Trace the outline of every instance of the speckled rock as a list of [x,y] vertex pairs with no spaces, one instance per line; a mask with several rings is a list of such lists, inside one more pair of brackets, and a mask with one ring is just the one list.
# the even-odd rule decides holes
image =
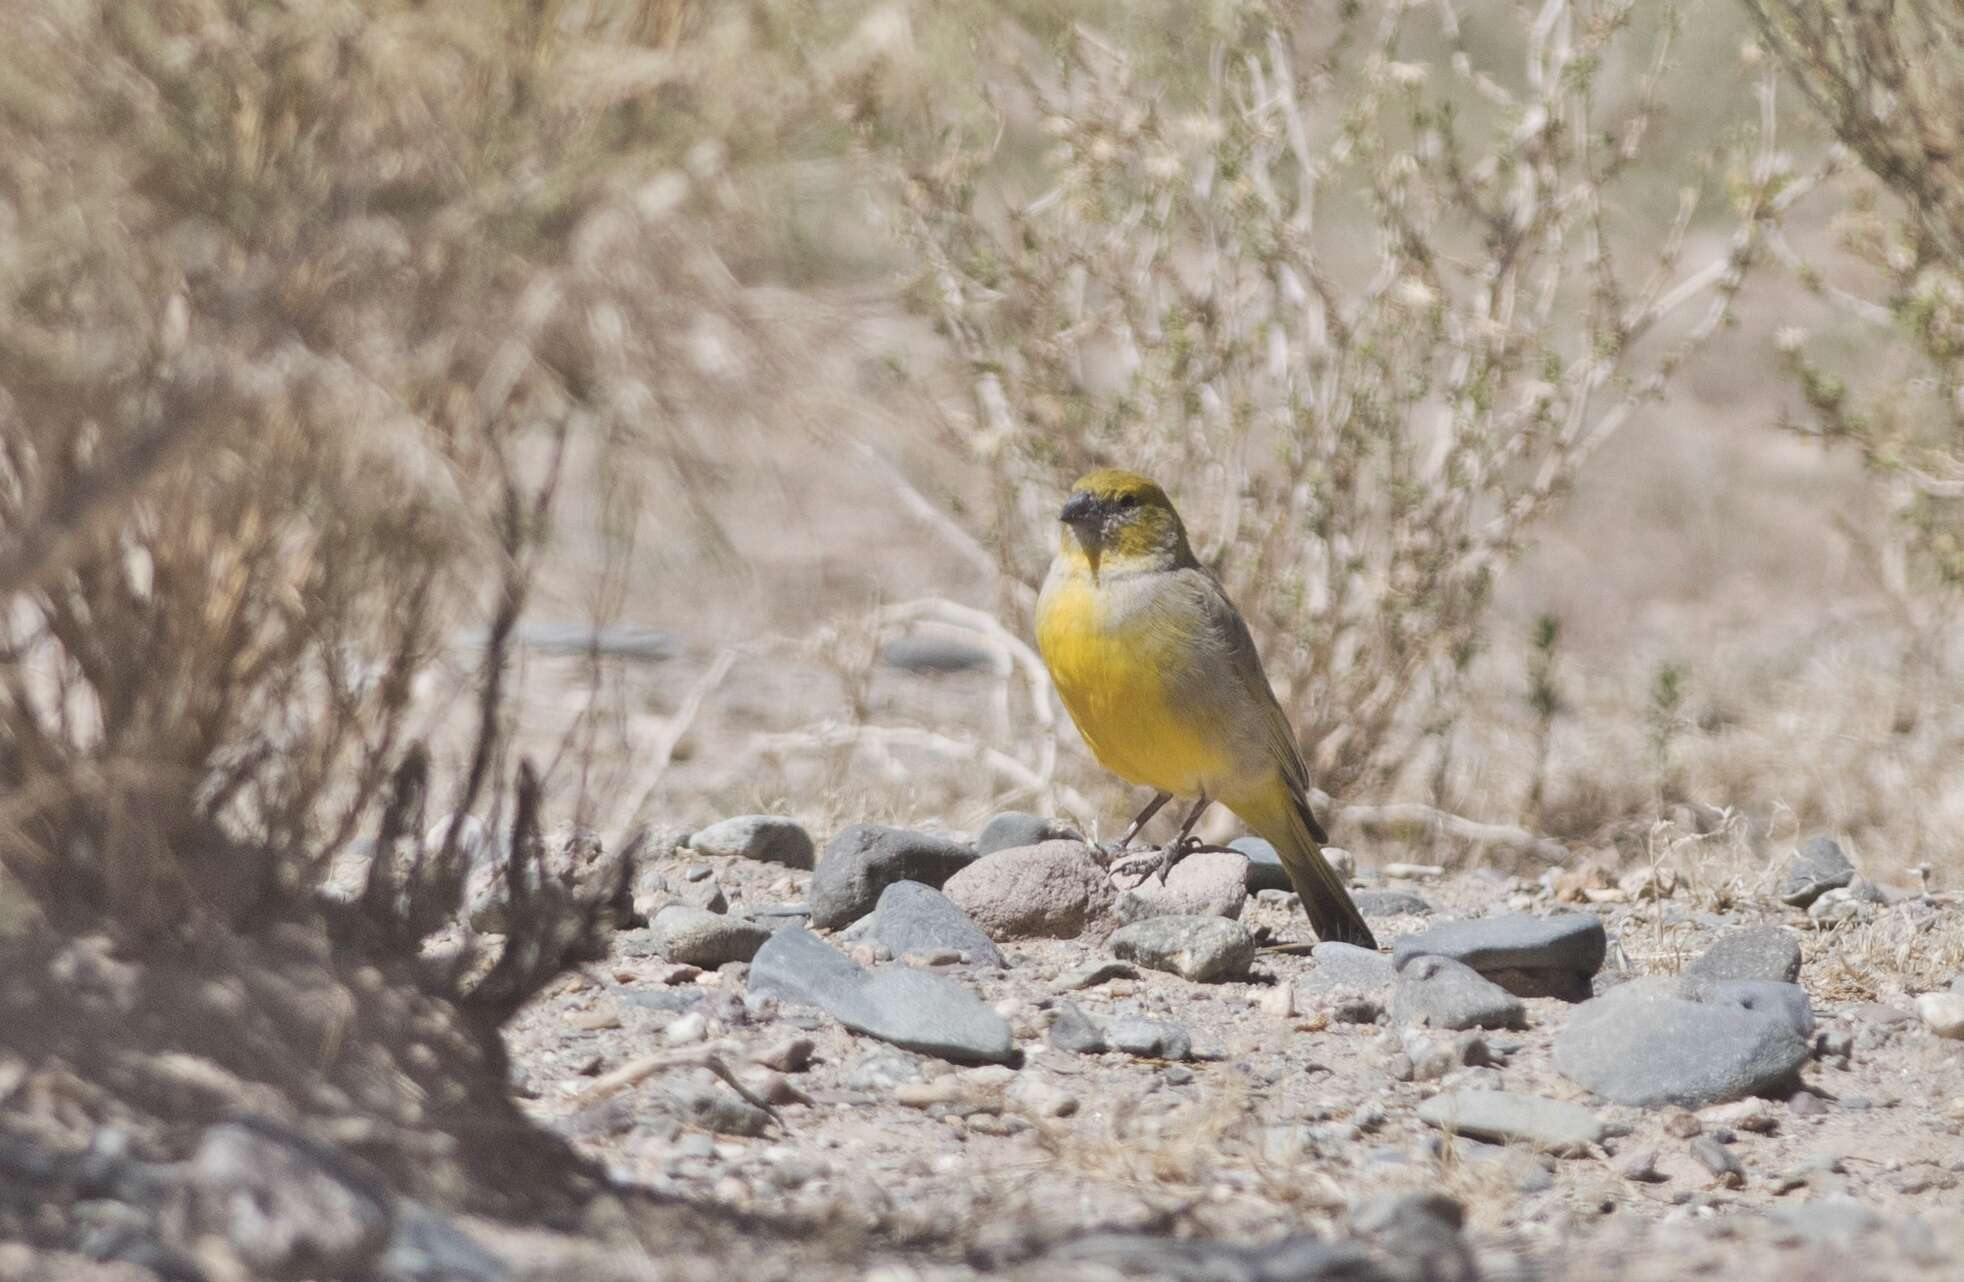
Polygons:
[[942,891],[993,939],[998,941],[1033,938],[1074,938],[1102,918],[1115,895],[1108,876],[1089,847],[1080,842],[1052,841],[1038,845],[998,851],[976,860],[947,879]]

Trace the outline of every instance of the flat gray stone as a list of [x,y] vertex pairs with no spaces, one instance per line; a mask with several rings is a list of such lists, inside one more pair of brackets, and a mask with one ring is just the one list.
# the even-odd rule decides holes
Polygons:
[[1108,1049],[1103,1027],[1073,1002],[1062,1002],[1058,1008],[1058,1015],[1049,1030],[1048,1041],[1055,1049],[1078,1054],[1098,1054]]
[[1443,922],[1393,942],[1392,961],[1400,970],[1415,956],[1440,955],[1463,963],[1520,997],[1553,996],[1577,1002],[1589,996],[1589,979],[1602,966],[1608,942],[1601,919],[1590,913],[1566,913],[1546,918],[1514,913],[1490,918]]
[[814,862],[815,846],[809,833],[795,821],[775,815],[745,815],[722,820],[691,835],[685,844],[688,849],[707,855],[743,858],[801,869],[812,869]]
[[908,880],[938,888],[976,858],[971,850],[946,839],[911,830],[862,824],[843,829],[827,845],[810,881],[811,923],[816,928],[833,929],[845,926],[873,910],[883,889],[897,881]]
[[946,949],[965,954],[970,964],[991,967],[1004,967],[1005,959],[990,937],[942,892],[917,882],[902,881],[891,884],[882,892],[875,909],[867,920],[867,938],[886,946],[895,957]]
[[994,815],[976,837],[976,855],[980,857],[1002,850],[1032,846],[1054,840],[1083,841],[1082,836],[1074,829],[1060,821],[1020,811],[1006,811]]
[[873,972],[846,1008],[833,1012],[849,1028],[908,1049],[960,1062],[1004,1062],[1015,1058],[1011,1030],[1006,1020],[971,991],[940,975],[904,967],[888,967]]
[[1197,982],[1214,982],[1245,978],[1256,951],[1253,936],[1241,923],[1218,917],[1198,916],[1167,916],[1146,919],[1120,928],[1109,939],[1113,955],[1151,968],[1170,972]]
[[1792,906],[1806,908],[1827,891],[1848,886],[1855,876],[1855,869],[1836,841],[1824,835],[1816,835],[1803,842],[1788,859],[1783,869],[1777,893],[1783,902]]
[[1246,886],[1250,893],[1266,890],[1291,892],[1295,889],[1273,845],[1261,837],[1243,836],[1228,843],[1230,848],[1241,852],[1247,857]]
[[882,644],[879,651],[881,661],[892,667],[916,673],[949,673],[992,668],[996,662],[994,653],[987,648],[947,637],[911,634],[891,638]]
[[1520,1029],[1526,1027],[1526,1012],[1521,1000],[1466,966],[1443,956],[1420,956],[1400,970],[1390,1009],[1394,1024],[1417,1025],[1449,1030],[1478,1028],[1497,1029]]
[[1075,991],[1093,987],[1113,979],[1137,977],[1137,970],[1130,964],[1107,958],[1093,958],[1074,967],[1058,976],[1056,985],[1064,991]]
[[659,910],[652,923],[652,930],[661,953],[667,960],[711,969],[732,962],[749,962],[771,936],[770,928],[742,918],[682,905],[670,905]]
[[1722,980],[1711,983],[1712,1000],[1721,1004],[1731,1004],[1750,1010],[1777,1015],[1785,1020],[1797,1036],[1807,1039],[1812,1037],[1815,1027],[1809,998],[1805,990],[1797,984],[1766,980]]
[[1771,1213],[1772,1219],[1806,1241],[1845,1245],[1862,1236],[1880,1229],[1884,1222],[1878,1213],[1846,1194],[1826,1194],[1800,1203],[1779,1205]]
[[1397,980],[1397,972],[1390,958],[1378,952],[1338,941],[1316,943],[1311,954],[1316,966],[1299,983],[1299,988],[1311,992],[1338,988],[1368,990],[1392,984]]
[[1126,1015],[1112,1021],[1104,1035],[1109,1047],[1138,1057],[1174,1060],[1185,1060],[1191,1057],[1191,1036],[1185,1027],[1177,1023]]
[[1353,901],[1365,917],[1412,915],[1430,915],[1433,911],[1432,906],[1420,896],[1408,891],[1392,889],[1362,889],[1351,892]]
[[833,1003],[846,999],[863,980],[866,971],[846,955],[799,925],[780,926],[752,959],[746,982],[747,990],[754,994],[766,994],[784,1001],[830,1010]]
[[1707,982],[1681,977],[1636,979],[1579,1006],[1555,1040],[1554,1063],[1559,1072],[1614,1103],[1645,1107],[1677,1105],[1693,1109],[1783,1087],[1792,1082],[1809,1057],[1809,1041],[1795,1030],[1789,1010],[1751,1009]]
[[752,960],[748,978],[748,991],[823,1009],[848,1028],[904,1048],[963,1062],[1003,1062],[1014,1056],[1009,1023],[969,990],[943,976],[902,966],[868,971],[802,927],[786,926],[773,935]]
[[1720,935],[1710,947],[1686,967],[1684,973],[1714,980],[1767,980],[1791,983],[1797,980],[1803,962],[1798,935],[1783,927],[1769,925],[1735,929]]
[[1447,1091],[1420,1102],[1417,1112],[1421,1120],[1442,1130],[1489,1141],[1525,1143],[1543,1151],[1562,1156],[1581,1156],[1605,1137],[1604,1123],[1588,1110],[1572,1103],[1534,1096],[1495,1091]]

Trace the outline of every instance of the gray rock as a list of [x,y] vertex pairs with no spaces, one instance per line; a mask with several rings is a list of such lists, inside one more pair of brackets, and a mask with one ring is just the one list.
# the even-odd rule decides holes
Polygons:
[[1604,1138],[1605,1126],[1593,1113],[1575,1104],[1539,1097],[1501,1091],[1445,1091],[1420,1103],[1417,1113],[1421,1120],[1441,1130],[1496,1142],[1521,1142],[1560,1156],[1581,1156]]
[[1805,990],[1796,984],[1766,980],[1723,980],[1711,984],[1711,1000],[1735,1005],[1750,1010],[1778,1015],[1785,1020],[1797,1036],[1807,1039],[1812,1037],[1815,1027],[1810,1001]]
[[205,1129],[184,1173],[188,1240],[209,1233],[225,1241],[255,1277],[290,1279],[367,1274],[386,1247],[393,1228],[393,1210],[387,1190],[357,1172],[355,1166],[335,1150],[272,1123],[254,1120],[216,1124]]
[[749,992],[830,1011],[835,1004],[850,1001],[869,972],[806,929],[790,925],[777,930],[753,958],[746,981]]
[[1059,821],[1019,811],[1005,811],[992,817],[977,836],[975,845],[978,858],[998,851],[1038,845],[1052,840],[1083,841],[1082,836],[1068,825]]
[[1964,973],[1959,973],[1951,982],[1949,989],[1952,993],[1964,994]]
[[1028,1276],[1043,1278],[1150,1278],[1158,1282],[1312,1282],[1319,1279],[1347,1282],[1395,1282],[1395,1278],[1424,1276],[1430,1282],[1470,1282],[1472,1274],[1391,1274],[1366,1249],[1352,1243],[1328,1243],[1309,1235],[1288,1236],[1259,1246],[1245,1246],[1217,1240],[1179,1240],[1157,1232],[1105,1230],[1071,1236],[1026,1264]]
[[[674,634],[643,626],[628,625],[596,629],[589,624],[573,621],[543,620],[522,620],[511,631],[512,642],[545,653],[580,656],[603,655],[638,661],[655,662],[673,657],[682,647]],[[451,643],[461,648],[482,649],[488,644],[490,633],[486,627],[462,628],[451,634]]]
[[672,879],[652,864],[637,868],[632,883],[631,900],[634,917],[650,921],[665,905],[678,904],[714,913],[725,913],[728,909],[727,898],[721,886],[713,877],[700,880]]
[[1078,842],[1052,841],[1033,846],[998,851],[978,859],[947,879],[943,892],[995,941],[1036,938],[1074,938],[1102,917],[1114,897],[1109,877],[1088,846]]
[[805,1071],[811,1063],[816,1046],[812,1038],[800,1036],[793,1036],[779,1040],[755,1055],[756,1062],[776,1071],[784,1073],[800,1073]]
[[1467,966],[1445,957],[1423,956],[1415,959],[1399,973],[1390,1008],[1394,1023],[1454,1030],[1477,1028],[1518,1029],[1526,1027],[1526,1011],[1520,1000]]
[[1410,915],[1430,915],[1433,911],[1432,906],[1416,893],[1393,889],[1364,889],[1352,892],[1352,898],[1361,913],[1367,917]]
[[1810,920],[1826,925],[1871,921],[1880,914],[1880,907],[1875,901],[1864,898],[1851,887],[1827,889],[1807,907],[1806,913]]
[[1239,851],[1248,859],[1245,873],[1247,889],[1252,893],[1267,890],[1290,892],[1295,889],[1273,845],[1261,837],[1245,836],[1229,842],[1229,848]]
[[512,1275],[510,1267],[441,1215],[419,1204],[405,1201],[400,1204],[396,1228],[375,1275],[384,1282],[503,1282]]
[[1770,1215],[1773,1220],[1806,1241],[1846,1245],[1855,1239],[1882,1228],[1883,1220],[1877,1213],[1853,1198],[1843,1194],[1826,1194],[1801,1203],[1777,1207]]
[[910,1049],[961,1062],[1000,1062],[1014,1057],[1009,1023],[971,992],[944,976],[902,967],[867,971],[804,929],[792,926],[780,929],[754,956],[748,977],[749,991],[824,1009],[849,1029]]
[[1918,1014],[1927,1029],[1938,1037],[1949,1039],[1964,1039],[1964,992],[1948,991],[1921,994],[1917,999]]
[[1702,954],[1686,967],[1684,973],[1714,980],[1768,980],[1791,983],[1797,980],[1802,964],[1802,953],[1797,935],[1782,926],[1757,926],[1732,930],[1722,935]]
[[665,1092],[670,1106],[687,1121],[716,1133],[748,1137],[761,1136],[769,1128],[772,1118],[768,1112],[742,1099],[721,1085],[683,1079],[666,1085]]
[[960,1062],[1004,1062],[1015,1058],[1011,1030],[1004,1018],[970,991],[944,976],[898,966],[873,972],[850,1007],[836,1014],[847,1027],[903,1047]]
[[1109,1048],[1102,1027],[1073,1002],[1062,1002],[1058,1008],[1058,1016],[1049,1029],[1048,1042],[1056,1049],[1075,1054],[1098,1054]]
[[1728,1187],[1737,1187],[1743,1184],[1745,1177],[1744,1167],[1732,1152],[1712,1135],[1700,1135],[1689,1140],[1688,1149],[1692,1156],[1716,1179]]
[[1261,1282],[1281,1282],[1286,1279],[1323,1279],[1365,1282],[1477,1282],[1482,1273],[1462,1232],[1465,1221],[1465,1209],[1446,1194],[1435,1192],[1380,1193],[1358,1202],[1348,1211],[1351,1230],[1375,1244],[1391,1266],[1370,1271],[1285,1274]]
[[996,662],[994,654],[986,648],[946,637],[916,634],[892,637],[880,646],[879,657],[887,665],[907,671],[921,673],[951,673],[992,668]]
[[731,962],[749,962],[772,934],[770,929],[746,919],[682,905],[669,905],[656,914],[652,927],[662,953],[669,961],[694,965],[709,969]]
[[782,865],[796,869],[812,869],[814,862],[815,845],[808,832],[795,821],[775,815],[748,815],[725,819],[691,835],[686,842],[687,849],[706,855],[742,858]]
[[1666,1182],[1670,1178],[1657,1169],[1659,1154],[1655,1147],[1638,1150],[1624,1158],[1617,1165],[1617,1170],[1624,1178],[1635,1182],[1650,1183]]
[[1785,904],[1806,908],[1828,890],[1846,887],[1854,879],[1855,869],[1836,841],[1824,835],[1817,835],[1802,843],[1789,858],[1783,870],[1777,893]]
[[1232,851],[1197,851],[1179,860],[1168,873],[1163,883],[1154,875],[1120,892],[1112,906],[1112,914],[1121,924],[1157,916],[1215,916],[1238,919],[1247,900],[1246,856]]
[[1059,988],[1066,991],[1077,991],[1092,987],[1113,979],[1137,977],[1138,971],[1129,964],[1111,959],[1095,958],[1082,963],[1059,975],[1056,982]]
[[835,836],[828,844],[813,873],[810,885],[812,926],[831,930],[849,924],[873,910],[883,889],[897,881],[909,880],[937,888],[975,859],[972,851],[945,839],[910,830],[863,824],[850,826]]
[[848,1089],[881,1093],[890,1092],[898,1085],[925,1080],[919,1063],[915,1058],[886,1051],[877,1051],[859,1059],[847,1073],[845,1084]]
[[1555,1038],[1555,1066],[1562,1074],[1615,1103],[1646,1107],[1674,1104],[1697,1108],[1789,1085],[1809,1056],[1809,1041],[1797,1033],[1786,1010],[1750,1009],[1718,991],[1721,986],[1683,977],[1676,979],[1638,978],[1580,1006]]
[[1005,959],[989,936],[942,892],[917,882],[900,880],[883,890],[872,915],[868,918],[867,939],[884,945],[897,957],[909,953],[927,953],[946,948],[966,955],[971,964],[990,967],[1004,967]]
[[1191,1035],[1184,1027],[1176,1023],[1132,1016],[1114,1019],[1106,1031],[1105,1038],[1110,1048],[1139,1057],[1173,1060],[1185,1060],[1191,1057]]
[[1124,926],[1113,934],[1109,943],[1115,956],[1158,970],[1167,971],[1197,982],[1214,982],[1245,978],[1255,953],[1254,938],[1242,924],[1219,917],[1171,916],[1151,918]]
[[1392,963],[1401,969],[1413,958],[1424,955],[1444,956],[1465,964],[1516,995],[1526,997],[1552,996],[1571,1001],[1585,1000],[1590,994],[1589,980],[1603,964],[1608,941],[1600,918],[1588,913],[1567,913],[1545,918],[1516,913],[1491,918],[1445,922],[1393,941]]
[[1378,952],[1338,941],[1328,941],[1315,944],[1311,955],[1316,964],[1313,970],[1299,982],[1299,990],[1312,992],[1338,988],[1366,990],[1393,984],[1398,976],[1391,959]]

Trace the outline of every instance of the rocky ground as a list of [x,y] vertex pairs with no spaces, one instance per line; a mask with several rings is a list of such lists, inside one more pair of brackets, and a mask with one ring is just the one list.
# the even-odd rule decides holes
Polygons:
[[703,1205],[865,1233],[872,1277],[942,1279],[996,1272],[1035,1278],[1687,1277],[1707,1270],[1754,1277],[1958,1277],[1964,1263],[1964,987],[1917,994],[1917,976],[1964,966],[1964,912],[1944,894],[1868,884],[1828,839],[1805,842],[1753,892],[1697,890],[1664,869],[1522,878],[1395,864],[1354,868],[1357,896],[1385,951],[1313,946],[1300,908],[1260,843],[1187,856],[1160,886],[1035,817],[1005,815],[977,836],[861,826],[835,834],[821,851],[795,823],[751,817],[717,824],[650,858],[636,878],[636,908],[651,924],[621,932],[608,959],[567,977],[514,1023],[509,1038],[529,1110],[625,1182]]
[[[1423,1282],[1481,1279],[1958,1278],[1964,1266],[1964,910],[1923,871],[1916,887],[1873,885],[1823,836],[1756,867],[1723,867],[1717,849],[1621,872],[1583,865],[1533,879],[1332,854],[1378,937],[1378,950],[1314,942],[1274,854],[1255,840],[1192,852],[1156,880],[1150,851],[1115,857],[1036,816],[1002,814],[977,834],[853,825],[817,843],[793,821],[750,815],[641,848],[608,953],[558,977],[505,1027],[513,1088],[536,1123],[565,1137],[609,1182],[534,1224],[439,1214],[350,1157],[364,1135],[297,1131],[282,1102],[198,1054],[107,1047],[171,1086],[203,1124],[150,1123],[88,1092],[81,1064],[0,1054],[0,1280],[359,1278],[368,1282],[939,1281],[952,1279]],[[75,1009],[144,1012],[142,969],[80,938],[46,972]],[[463,924],[431,946],[495,952],[507,914],[495,845],[474,831]],[[442,1054],[420,1034],[371,1086]],[[561,1185],[537,1168],[510,1170],[511,1193]],[[241,997],[228,979],[197,990],[229,1010]]]

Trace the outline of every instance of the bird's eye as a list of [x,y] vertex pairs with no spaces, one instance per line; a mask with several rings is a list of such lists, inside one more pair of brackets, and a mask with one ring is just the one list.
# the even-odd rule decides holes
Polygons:
[[1126,493],[1118,496],[1117,503],[1120,508],[1131,508],[1136,506],[1138,502],[1136,494]]

